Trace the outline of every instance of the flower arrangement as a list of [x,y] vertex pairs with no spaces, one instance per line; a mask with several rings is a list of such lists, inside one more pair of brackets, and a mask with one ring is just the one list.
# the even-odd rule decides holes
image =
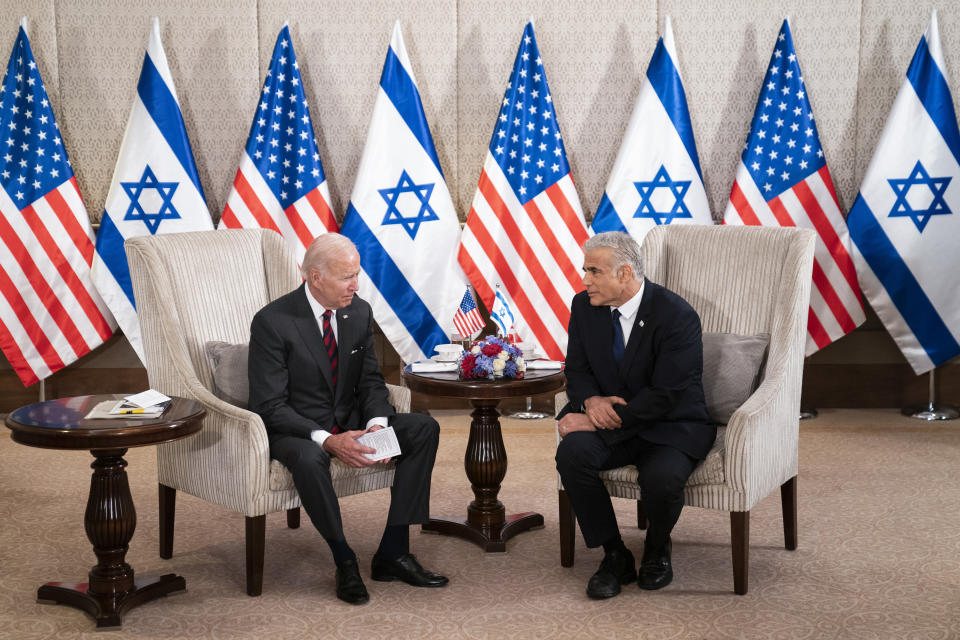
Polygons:
[[469,350],[464,352],[459,361],[459,372],[461,379],[481,379],[512,378],[519,379],[524,377],[526,365],[519,348],[503,338],[491,335],[476,341],[472,344]]

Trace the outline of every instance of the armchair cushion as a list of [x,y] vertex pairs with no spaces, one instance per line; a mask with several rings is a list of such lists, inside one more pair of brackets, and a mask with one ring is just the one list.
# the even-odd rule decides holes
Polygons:
[[211,341],[204,344],[206,354],[211,363],[214,384],[213,393],[219,398],[233,405],[244,409],[248,408],[249,385],[247,368],[248,362],[248,344],[232,344],[221,341]]
[[745,402],[758,385],[760,377],[760,371],[769,341],[769,334],[743,335],[728,333],[708,333],[703,333],[703,382],[706,406],[711,419],[718,424],[726,424],[736,409]]

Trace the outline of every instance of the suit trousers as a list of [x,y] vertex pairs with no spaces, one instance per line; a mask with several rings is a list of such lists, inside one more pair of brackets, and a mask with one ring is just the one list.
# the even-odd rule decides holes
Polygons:
[[698,461],[675,447],[650,442],[637,435],[610,448],[594,431],[579,431],[568,434],[561,440],[556,453],[557,468],[569,497],[587,547],[596,547],[616,538],[619,532],[611,499],[599,472],[631,464],[638,466],[641,497],[648,522],[645,545],[656,549],[666,543],[683,507],[684,500],[683,493],[686,482]]
[[[426,414],[397,414],[391,419],[402,453],[396,460],[397,465],[391,492],[391,500],[386,525],[405,525],[423,523],[428,521],[431,479],[439,440],[439,424]],[[271,457],[281,462],[291,473],[303,506],[314,525],[324,538],[330,540],[343,540],[344,536],[338,500],[333,487],[329,469],[331,457],[321,446],[312,440],[293,436],[271,436],[270,447]]]

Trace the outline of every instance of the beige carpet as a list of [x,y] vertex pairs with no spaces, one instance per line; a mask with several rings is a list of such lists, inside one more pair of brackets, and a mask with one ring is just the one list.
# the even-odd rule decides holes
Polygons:
[[[188,591],[133,609],[113,637],[160,638],[590,638],[960,638],[960,489],[956,480],[960,451],[960,421],[928,424],[899,416],[895,411],[827,410],[801,427],[799,549],[784,551],[778,494],[765,500],[751,514],[750,594],[732,594],[728,515],[700,509],[686,509],[674,533],[675,580],[666,590],[650,593],[630,586],[617,598],[596,603],[585,596],[584,587],[601,556],[578,541],[576,566],[569,570],[559,566],[553,421],[503,421],[509,465],[501,496],[509,512],[538,511],[545,516],[546,528],[514,537],[504,554],[485,554],[468,541],[415,532],[411,544],[424,565],[450,575],[451,585],[441,590],[418,590],[402,584],[367,582],[372,602],[359,608],[340,603],[333,595],[333,574],[328,549],[305,517],[299,530],[287,530],[283,513],[268,517],[264,593],[257,599],[244,594],[243,517],[184,495],[179,495],[174,558],[165,562],[157,556],[157,501],[153,450],[131,449],[128,470],[139,522],[127,559],[141,575],[175,572],[186,577]],[[82,580],[95,560],[82,527],[92,457],[87,453],[49,451],[13,444],[4,428],[0,442],[0,637],[14,639],[99,637],[89,616],[73,608],[35,604],[35,589],[46,580]],[[443,428],[432,502],[434,514],[463,514],[472,496],[462,466],[468,420],[464,413],[437,412]],[[387,494],[382,491],[342,501],[347,535],[366,569],[382,530]],[[616,501],[626,542],[636,553],[642,549],[642,533],[635,528],[633,504]]]

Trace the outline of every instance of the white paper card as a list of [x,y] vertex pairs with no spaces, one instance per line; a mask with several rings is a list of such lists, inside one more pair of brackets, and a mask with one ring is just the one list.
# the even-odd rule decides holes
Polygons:
[[171,400],[171,398],[157,391],[151,389],[143,392],[125,397],[123,400],[140,408],[147,408]]
[[376,453],[372,454],[362,454],[370,460],[376,461],[401,455],[400,447],[393,428],[391,427],[386,427],[375,431],[369,431],[355,440],[365,446],[376,449]]
[[415,362],[410,365],[412,372],[417,373],[446,372],[456,372],[458,365],[456,362],[451,362],[447,363],[443,362]]
[[526,363],[527,369],[534,370],[540,370],[561,369],[564,363],[560,361],[544,360],[534,360]]

